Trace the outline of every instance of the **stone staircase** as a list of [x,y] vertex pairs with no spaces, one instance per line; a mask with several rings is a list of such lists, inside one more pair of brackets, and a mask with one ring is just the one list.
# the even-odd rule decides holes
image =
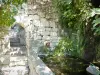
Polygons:
[[3,54],[1,59],[0,57],[1,63],[0,68],[1,66],[0,70],[1,69],[0,73],[2,73],[0,75],[29,75],[29,69],[27,59],[27,54],[26,47],[24,46],[20,47],[12,47],[9,52],[9,49],[5,54],[4,56]]
[[[29,40],[25,39],[25,33],[26,35],[24,28],[21,27],[21,29],[20,29],[20,25],[18,25],[14,24],[16,25],[12,26],[14,28],[11,28],[11,32],[10,30],[9,35],[5,36],[1,42],[0,40],[0,75],[54,75],[52,71],[44,64],[46,63],[42,63],[44,62],[39,58],[37,52],[36,54],[34,49],[34,51],[30,50],[29,51],[29,55],[27,56],[28,51],[26,47],[26,45],[28,45],[30,44],[26,42]],[[32,44],[31,46],[33,47]]]

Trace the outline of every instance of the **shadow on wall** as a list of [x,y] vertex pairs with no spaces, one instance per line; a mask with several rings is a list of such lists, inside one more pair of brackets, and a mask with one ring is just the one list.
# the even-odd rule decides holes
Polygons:
[[25,35],[25,31],[24,27],[21,27],[23,26],[19,23],[16,23],[11,27],[10,32],[10,46],[13,47],[26,46]]

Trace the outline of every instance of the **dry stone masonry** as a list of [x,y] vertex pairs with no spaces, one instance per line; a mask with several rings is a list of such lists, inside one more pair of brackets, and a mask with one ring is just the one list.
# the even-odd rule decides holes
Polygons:
[[33,51],[38,52],[40,49],[39,48],[44,45],[45,42],[50,42],[51,50],[53,50],[53,49],[57,44],[57,43],[60,38],[60,28],[59,26],[57,14],[53,8],[52,1],[50,0],[28,0],[28,3],[27,4],[23,4],[22,6],[23,7],[19,9],[19,12],[17,16],[15,16],[16,20],[16,22],[18,22],[22,24],[23,24],[24,27],[26,32],[26,39],[28,47],[28,49]]
[[[52,1],[50,0],[28,0],[28,2],[27,3],[23,3],[22,6],[18,7],[18,13],[15,17],[16,21],[11,29],[16,31],[11,31],[10,34],[14,37],[9,39],[8,40],[9,36],[7,36],[8,38],[4,37],[6,38],[6,43],[5,40],[1,41],[0,42],[1,45],[0,46],[1,47],[0,52],[1,50],[0,62],[2,63],[1,70],[0,75],[19,75],[54,75],[52,71],[48,68],[38,56],[39,52],[42,51],[42,47],[46,45],[50,46],[50,50],[52,51],[57,44],[60,38],[60,29],[58,21],[57,13],[56,12],[53,8]],[[23,30],[18,32],[18,27],[22,27]],[[15,34],[16,32],[16,36]],[[3,41],[3,45],[2,43]]]

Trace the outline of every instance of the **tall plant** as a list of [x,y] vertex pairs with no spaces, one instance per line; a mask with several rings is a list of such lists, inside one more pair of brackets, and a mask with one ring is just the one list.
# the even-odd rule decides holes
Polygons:
[[[63,28],[68,31],[67,29],[71,30],[70,31],[70,33],[68,32],[67,31],[69,39],[73,42],[75,46],[76,45],[77,46],[77,50],[76,51],[82,52],[79,50],[83,49],[84,43],[83,44],[84,38],[85,29],[84,31],[85,27],[87,18],[88,19],[90,8],[88,6],[87,0],[53,0],[53,3],[56,8],[57,12],[59,15],[59,21],[62,27]],[[76,38],[72,39],[69,38],[76,37],[74,36],[73,35],[73,34],[77,36]],[[66,39],[65,41],[67,42]],[[71,45],[73,45],[72,43]],[[76,41],[78,42],[75,42]]]
[[[68,37],[73,37],[72,35],[73,33],[78,36],[77,37],[76,39],[73,39],[79,41],[76,43],[75,41],[75,45],[79,46],[77,48],[79,51],[82,47],[84,51],[84,53],[83,58],[89,62],[93,61],[96,57],[97,53],[97,48],[100,43],[100,39],[99,41],[100,35],[100,28],[99,23],[100,25],[99,19],[100,21],[100,14],[99,16],[100,9],[93,9],[92,11],[92,7],[88,1],[89,0],[53,0],[53,3],[56,8],[57,12],[58,10],[59,17],[59,21],[62,27],[62,28],[67,29],[71,30],[70,31],[70,33],[66,32],[68,33]],[[71,41],[73,41],[72,38]]]

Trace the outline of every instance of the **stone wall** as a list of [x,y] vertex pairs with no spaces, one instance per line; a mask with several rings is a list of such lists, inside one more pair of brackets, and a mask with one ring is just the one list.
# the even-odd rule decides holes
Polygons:
[[[10,62],[9,57],[10,59],[9,51],[10,53],[10,49],[9,36],[7,34],[4,38],[0,39],[0,69],[1,67],[2,69],[2,65],[8,65]],[[1,72],[1,69],[0,70]],[[1,74],[1,73],[0,72],[0,74]]]
[[38,52],[39,49],[40,51],[40,47],[45,45],[43,44],[46,42],[50,42],[50,46],[52,51],[53,49],[56,45],[57,45],[58,41],[60,38],[60,29],[58,21],[57,13],[54,11],[51,0],[28,0],[28,3],[27,4],[23,4],[21,8],[19,6],[19,11],[17,15],[15,16],[16,20],[16,22],[18,22],[22,24],[23,24],[24,27],[26,32],[26,39],[28,51],[31,51],[29,50],[33,51]]

